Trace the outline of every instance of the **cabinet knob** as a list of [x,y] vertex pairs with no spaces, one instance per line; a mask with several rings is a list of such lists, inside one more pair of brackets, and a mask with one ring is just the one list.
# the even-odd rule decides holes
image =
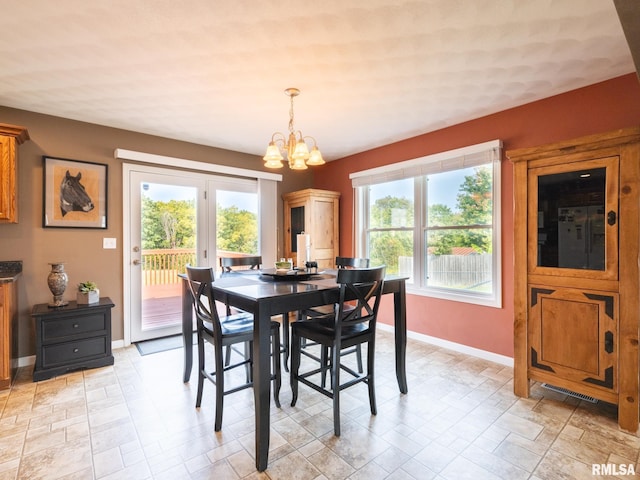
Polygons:
[[79,351],[79,349],[78,348],[74,348],[73,353],[78,353]]
[[79,326],[79,324],[75,323],[77,324],[73,324],[73,328],[78,328]]

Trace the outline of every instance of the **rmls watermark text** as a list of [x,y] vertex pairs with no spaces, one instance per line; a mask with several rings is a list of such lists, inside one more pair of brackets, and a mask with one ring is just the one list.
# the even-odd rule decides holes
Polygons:
[[634,464],[620,464],[609,463],[605,464],[592,464],[592,475],[609,476],[620,476],[631,475],[635,476],[635,468]]

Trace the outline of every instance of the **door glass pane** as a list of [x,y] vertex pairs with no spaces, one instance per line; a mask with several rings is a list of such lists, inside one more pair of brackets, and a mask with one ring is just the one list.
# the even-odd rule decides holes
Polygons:
[[595,270],[605,270],[605,207],[606,167],[538,176],[538,237],[537,266]]
[[145,182],[141,184],[141,208],[142,316],[141,331],[152,330],[181,324],[181,281],[177,275],[184,272],[186,264],[196,265],[196,211],[197,187],[170,185]]
[[234,191],[216,190],[216,244],[217,254],[216,265],[219,265],[219,256],[228,256],[259,255],[258,194]]

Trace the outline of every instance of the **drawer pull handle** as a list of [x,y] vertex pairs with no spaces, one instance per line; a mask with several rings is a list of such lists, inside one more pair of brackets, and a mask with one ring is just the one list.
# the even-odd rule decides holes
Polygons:
[[79,349],[78,348],[74,348],[73,353],[78,353],[79,351]]

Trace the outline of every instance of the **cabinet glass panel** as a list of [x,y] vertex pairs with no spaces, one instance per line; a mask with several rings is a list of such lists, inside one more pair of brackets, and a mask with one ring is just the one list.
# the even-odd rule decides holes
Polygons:
[[298,207],[294,207],[290,209],[291,220],[290,243],[292,252],[297,252],[297,235],[305,231],[305,206],[300,206]]
[[606,168],[596,168],[551,174],[538,176],[538,216],[537,223],[538,231],[537,266],[592,270],[605,270],[605,242]]

